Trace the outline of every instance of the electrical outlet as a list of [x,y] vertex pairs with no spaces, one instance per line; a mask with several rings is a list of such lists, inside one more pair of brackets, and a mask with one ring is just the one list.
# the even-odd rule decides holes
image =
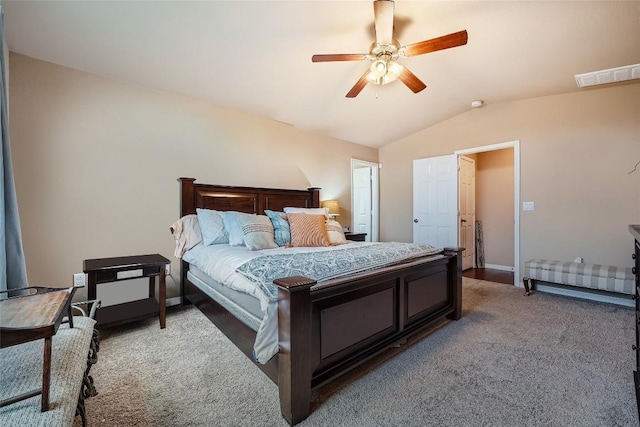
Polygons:
[[85,274],[83,273],[76,273],[74,274],[73,275],[73,286],[78,287],[82,287],[86,285],[85,278]]
[[171,264],[166,264],[165,267],[165,273],[166,275],[170,275],[171,273]]

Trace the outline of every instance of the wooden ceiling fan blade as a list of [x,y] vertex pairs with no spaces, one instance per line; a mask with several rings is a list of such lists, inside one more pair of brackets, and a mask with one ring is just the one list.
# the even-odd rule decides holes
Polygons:
[[367,69],[365,72],[357,82],[352,88],[346,95],[347,98],[355,98],[362,90],[366,85],[368,83],[367,76],[368,75],[370,71]]
[[426,88],[426,85],[414,74],[405,67],[403,67],[403,70],[397,78],[402,81],[407,87],[415,93],[419,92]]
[[394,9],[394,2],[390,0],[376,0],[374,3],[374,17],[375,21],[376,43],[380,45],[391,45],[393,42],[393,31]]
[[366,54],[317,54],[312,56],[312,62],[321,62],[342,61],[358,61],[366,59]]
[[459,32],[408,45],[404,47],[404,55],[408,57],[410,56],[414,56],[441,50],[461,46],[466,44],[468,40],[468,35],[466,30],[464,30]]

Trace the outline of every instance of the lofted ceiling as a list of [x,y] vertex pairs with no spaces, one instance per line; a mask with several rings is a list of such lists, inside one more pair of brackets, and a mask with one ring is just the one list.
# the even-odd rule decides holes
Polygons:
[[3,1],[5,33],[9,51],[113,79],[203,100],[219,106],[245,111],[307,130],[377,148],[469,110],[473,100],[483,99],[486,106],[495,103],[582,90],[576,86],[575,74],[640,63],[640,1],[513,2],[501,1],[395,1],[395,38],[404,45],[467,29],[468,45],[399,60],[428,86],[416,95],[399,81],[383,86],[367,85],[355,99],[344,97],[370,64],[366,61],[311,63],[312,54],[335,53],[367,53],[373,38],[373,1]]

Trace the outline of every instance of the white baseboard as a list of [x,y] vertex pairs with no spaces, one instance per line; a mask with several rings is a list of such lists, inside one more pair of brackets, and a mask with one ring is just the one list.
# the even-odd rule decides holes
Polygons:
[[504,271],[508,271],[512,272],[514,271],[514,267],[510,266],[497,265],[493,264],[485,264],[485,267],[483,268],[489,269],[500,270]]
[[614,294],[605,294],[586,291],[570,288],[545,285],[538,282],[535,286],[534,293],[538,291],[543,292],[566,296],[586,299],[596,301],[614,304],[627,307],[635,307],[635,301],[629,296],[618,296]]

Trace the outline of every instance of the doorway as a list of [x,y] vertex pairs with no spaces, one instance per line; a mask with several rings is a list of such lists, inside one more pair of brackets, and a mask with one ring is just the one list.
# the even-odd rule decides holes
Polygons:
[[482,153],[512,148],[513,158],[513,204],[511,208],[513,212],[513,248],[508,265],[513,259],[512,268],[509,264],[508,269],[514,272],[514,284],[521,287],[519,238],[520,220],[519,212],[520,194],[520,160],[519,147],[520,143],[518,140],[457,151],[452,155],[414,160],[414,242],[418,243],[423,242],[442,247],[459,245],[459,230],[460,217],[458,207],[459,180],[458,173],[458,160],[459,156],[477,157],[478,153]]
[[351,226],[350,231],[353,233],[365,233],[365,241],[378,242],[379,215],[378,164],[366,161],[355,159],[351,159]]
[[473,267],[482,267],[486,270],[469,272],[469,277],[493,275],[503,278],[497,281],[502,283],[506,280],[517,286],[521,286],[520,269],[519,231],[520,227],[520,167],[519,140],[456,151],[455,155],[475,157],[477,170],[476,177],[476,219],[481,221],[484,244],[484,254],[487,261],[485,265]]

